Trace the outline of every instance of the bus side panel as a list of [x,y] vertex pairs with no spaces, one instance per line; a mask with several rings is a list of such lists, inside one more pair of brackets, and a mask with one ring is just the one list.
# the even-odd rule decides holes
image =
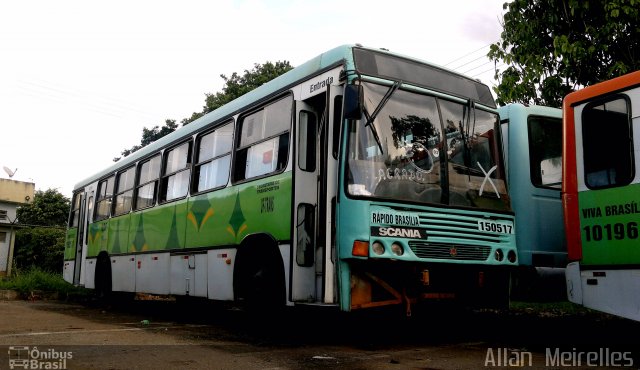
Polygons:
[[207,297],[208,293],[207,286],[207,277],[208,261],[207,254],[203,253],[192,253],[188,254],[183,254],[171,255],[170,260],[170,294],[195,296],[200,297]]
[[621,270],[607,270],[604,277],[592,270],[584,270],[580,272],[582,284],[583,300],[582,304],[586,307],[608,313],[620,316],[634,320],[640,320],[640,296],[636,293],[640,291],[640,274],[638,270],[625,269]]
[[64,257],[63,276],[64,280],[73,284],[75,262],[76,248],[76,241],[78,230],[77,228],[67,229],[65,244]]
[[244,237],[251,234],[264,233],[271,235],[278,241],[288,241],[291,237],[291,224],[292,172],[287,172],[279,175],[250,182],[239,186],[237,201],[232,218],[229,224],[236,232],[236,242],[241,242]]
[[154,294],[170,294],[170,253],[147,253],[136,255],[136,272],[135,281],[136,291]]
[[72,284],[74,275],[75,261],[73,260],[65,260],[63,263],[63,279],[67,282]]
[[185,243],[186,215],[187,206],[185,201],[175,203],[171,203],[140,212],[132,215],[131,222],[129,239],[130,243],[130,252],[143,252],[158,251],[172,249],[180,249],[184,247]]
[[89,225],[88,244],[88,250],[87,257],[96,257],[102,251],[106,251],[108,244],[108,230],[109,220],[105,220],[101,221],[95,222]]
[[207,278],[208,276],[207,294],[210,299],[223,300],[234,300],[233,287],[233,272],[234,266],[233,261],[235,261],[236,252],[236,248],[230,248],[228,249],[209,250],[207,254],[208,271]]
[[109,225],[108,248],[109,255],[126,253],[128,251],[129,241],[129,233],[131,216],[128,214],[110,219]]
[[[564,236],[564,229],[562,207],[560,196],[560,192],[552,189],[535,189],[530,196],[533,207],[529,209],[528,213],[526,209],[522,210],[522,214],[526,215],[522,220],[518,217],[517,222],[524,223],[522,230],[528,225],[526,233],[521,239],[518,233],[518,241],[525,239],[528,233],[531,238],[528,245],[529,249],[528,254],[529,261],[533,266],[540,267],[566,267],[566,244]],[[525,264],[521,259],[520,264]],[[517,243],[519,249],[521,244]],[[516,213],[517,217],[521,216]],[[521,229],[517,228],[517,232]]]
[[85,280],[84,287],[90,289],[94,289],[95,287],[95,277],[96,263],[97,259],[95,258],[87,258],[85,263],[83,267],[83,271],[85,272]]
[[239,244],[247,235],[259,233],[269,234],[279,241],[286,241],[290,239],[291,201],[291,173],[287,172],[279,175],[265,178],[239,185],[234,188],[228,188],[194,197],[189,200],[186,230],[186,248],[211,247],[219,247]]
[[75,259],[76,253],[76,243],[78,228],[72,228],[67,230],[66,234],[64,254],[64,261],[71,261]]
[[135,256],[131,255],[111,256],[112,280],[112,290],[114,291],[135,292],[135,279],[136,267]]
[[234,205],[237,191],[235,188],[226,188],[220,190],[207,193],[190,198],[187,207],[186,236],[186,248],[215,247],[234,244],[235,240],[235,236],[228,230],[234,209]]
[[582,232],[582,265],[614,265],[618,264],[631,265],[640,265],[639,231],[640,219],[640,205],[637,201],[637,196],[640,192],[640,183],[628,186],[594,191],[584,191],[579,193],[580,221]]

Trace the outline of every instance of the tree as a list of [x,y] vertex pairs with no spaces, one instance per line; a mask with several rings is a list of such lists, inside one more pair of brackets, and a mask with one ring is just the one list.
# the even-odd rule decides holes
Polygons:
[[[226,82],[221,92],[213,94],[206,93],[205,104],[201,112],[194,112],[190,117],[182,119],[180,123],[184,126],[210,112],[285,73],[293,68],[288,61],[278,61],[275,63],[267,62],[261,65],[256,63],[251,71],[245,70],[242,76],[235,72],[229,78],[223,74],[219,76]],[[178,128],[176,121],[167,119],[162,127],[155,126],[151,129],[143,128],[142,138],[140,144],[124,150],[120,153],[125,157],[160,138],[174,131]],[[121,157],[115,157],[114,162],[118,161]]]
[[37,190],[32,203],[18,208],[16,212],[18,223],[28,226],[16,231],[15,252],[15,262],[18,268],[38,267],[44,270],[54,272],[61,272],[62,268],[65,238],[65,230],[70,209],[70,200],[55,189],[50,189],[45,191]]
[[60,273],[62,273],[65,243],[65,232],[63,228],[30,227],[18,230],[16,234],[14,258],[15,266],[19,269],[27,269],[36,267],[46,271]]
[[202,112],[205,114],[212,111],[245,94],[271,80],[285,73],[293,68],[288,61],[281,62],[279,61],[275,63],[267,62],[261,65],[256,63],[251,71],[245,70],[243,75],[241,76],[235,72],[229,77],[222,74],[219,76],[225,81],[225,85],[222,91],[214,94],[206,94],[205,105]]
[[501,40],[491,46],[488,56],[496,65],[503,63],[508,66],[503,70],[496,68],[495,77],[500,81],[494,89],[499,105],[513,102],[560,107],[563,99],[566,94],[579,88],[622,75],[640,69],[640,0],[581,1],[577,0],[516,0],[504,4],[503,8],[508,10],[504,16]]
[[49,189],[45,191],[39,190],[34,194],[34,198],[32,203],[19,207],[16,212],[17,219],[20,224],[24,224],[36,226],[66,226],[70,209],[70,200],[55,189]]
[[[125,157],[142,148],[148,145],[162,137],[167,135],[176,130],[178,126],[174,120],[167,119],[162,127],[156,126],[150,129],[144,127],[142,133],[142,137],[139,145],[135,145],[129,149],[125,149],[120,153]],[[116,162],[121,158],[119,157],[114,158],[114,162]]]

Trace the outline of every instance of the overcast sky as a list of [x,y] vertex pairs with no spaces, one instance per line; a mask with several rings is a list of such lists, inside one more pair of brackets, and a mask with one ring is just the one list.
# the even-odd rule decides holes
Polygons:
[[493,65],[485,58],[489,44],[499,40],[503,0],[396,1],[360,0],[293,0],[249,1],[207,0],[164,1],[23,0],[2,2],[0,6],[0,178],[9,178],[1,166],[18,169],[13,179],[34,182],[38,190],[55,188],[70,198],[75,184],[110,165],[123,149],[139,143],[143,127],[162,126],[167,118],[179,121],[203,109],[205,94],[219,92],[225,83],[219,76],[251,69],[255,63],[288,60],[294,67],[333,47],[357,43],[372,47],[380,47],[452,68],[492,85]]

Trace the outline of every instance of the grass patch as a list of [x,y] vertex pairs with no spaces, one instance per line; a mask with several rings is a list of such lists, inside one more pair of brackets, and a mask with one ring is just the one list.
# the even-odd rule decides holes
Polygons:
[[90,295],[91,291],[83,288],[77,287],[65,281],[61,275],[45,271],[38,268],[32,268],[26,271],[16,271],[12,277],[0,280],[0,289],[14,290],[24,296],[33,295],[34,292],[58,293],[60,298],[75,296],[78,297]]

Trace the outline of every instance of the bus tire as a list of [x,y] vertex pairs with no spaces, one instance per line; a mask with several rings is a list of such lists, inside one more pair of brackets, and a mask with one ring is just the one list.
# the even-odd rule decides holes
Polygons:
[[112,281],[111,260],[106,252],[101,252],[98,256],[96,263],[95,280],[94,280],[96,296],[101,300],[108,300],[111,295],[112,291]]
[[255,313],[275,313],[284,308],[286,295],[283,261],[276,242],[272,237],[265,235],[249,236],[241,245],[238,251],[233,279],[233,284],[235,300],[240,303],[248,311]]

